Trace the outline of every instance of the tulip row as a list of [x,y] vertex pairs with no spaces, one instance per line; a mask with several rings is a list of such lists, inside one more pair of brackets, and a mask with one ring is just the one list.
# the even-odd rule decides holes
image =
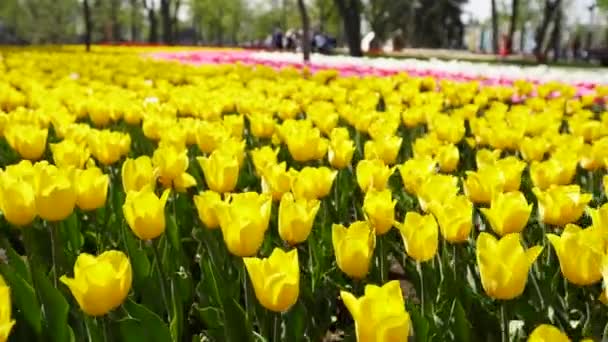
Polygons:
[[173,341],[199,339],[239,341],[345,340],[374,341],[516,340],[545,341],[606,337],[608,313],[605,306],[608,277],[606,182],[608,126],[605,88],[578,97],[575,87],[559,83],[537,85],[519,80],[511,86],[484,86],[398,74],[388,77],[348,78],[330,70],[312,74],[291,69],[226,65],[197,67],[142,59],[131,50],[107,48],[103,53],[79,54],[66,50],[6,49],[0,68],[0,340],[132,340]]

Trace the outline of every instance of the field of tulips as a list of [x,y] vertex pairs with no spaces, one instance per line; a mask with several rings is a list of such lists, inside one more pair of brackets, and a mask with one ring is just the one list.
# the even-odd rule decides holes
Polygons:
[[97,47],[88,54],[69,48],[0,48],[0,341],[362,341],[599,341],[608,339],[608,207],[606,195],[608,158],[608,86],[593,85],[583,94],[567,83],[515,81],[512,85],[491,85],[475,79],[462,82],[397,73],[387,76],[341,76],[337,71],[271,67],[235,63],[198,66],[142,57],[136,48]]

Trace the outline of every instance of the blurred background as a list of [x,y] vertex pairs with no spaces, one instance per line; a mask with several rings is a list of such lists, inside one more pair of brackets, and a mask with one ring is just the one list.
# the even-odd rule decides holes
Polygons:
[[235,46],[259,49],[300,51],[309,43],[312,51],[328,54],[375,55],[398,57],[434,58],[509,62],[521,64],[548,63],[583,65],[608,65],[608,0],[120,0],[0,0],[0,44],[70,44],[91,42],[97,44],[147,44],[213,46]]

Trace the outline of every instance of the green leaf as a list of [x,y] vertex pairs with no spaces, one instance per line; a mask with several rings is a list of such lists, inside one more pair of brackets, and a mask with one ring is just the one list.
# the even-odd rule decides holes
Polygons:
[[167,230],[167,234],[169,239],[169,241],[172,247],[177,253],[179,255],[181,252],[181,248],[179,228],[178,227],[175,218],[173,215],[169,215],[168,220]]
[[7,239],[2,239],[2,248],[5,249],[6,254],[8,262],[8,264],[12,266],[13,270],[17,272],[23,279],[27,280],[27,282],[31,284],[31,277],[28,270],[27,265],[25,261],[13,248],[10,243]]
[[180,295],[179,295],[175,279],[171,279],[171,291],[172,313],[172,318],[170,324],[170,330],[173,341],[180,341],[182,336],[183,324],[183,306]]
[[24,317],[28,325],[38,335],[40,335],[42,331],[42,315],[40,306],[33,286],[29,283],[17,272],[7,265],[0,264],[0,273],[1,273],[11,289],[11,295],[16,307]]
[[72,213],[68,218],[61,223],[61,229],[63,233],[66,237],[69,242],[73,252],[77,254],[82,247],[84,243],[84,239],[80,231],[78,219],[76,213]]
[[150,262],[148,258],[144,249],[140,248],[138,241],[137,241],[130,230],[123,224],[122,229],[125,229],[124,233],[125,241],[127,247],[127,251],[129,256],[133,271],[134,275],[134,281],[138,288],[144,286],[149,277],[151,268]]
[[417,306],[414,305],[407,302],[406,306],[411,318],[415,337],[416,341],[420,342],[424,342],[429,341],[430,326],[426,319],[422,316]]
[[44,315],[44,323],[49,335],[53,341],[69,341],[68,324],[68,317],[69,307],[68,303],[60,291],[56,288],[53,285],[43,272],[39,270],[35,270],[33,274],[37,288],[42,304]]
[[[171,341],[171,336],[169,328],[161,318],[144,306],[136,303],[133,300],[129,299],[122,305],[128,313],[135,321],[128,319],[121,322],[121,326],[125,321],[126,327],[121,327],[121,334],[126,329],[127,334],[124,340],[127,341],[153,341],[164,342]],[[135,336],[139,339],[134,340],[126,338],[133,336],[134,330],[138,331]]]
[[454,328],[454,333],[456,341],[460,341],[465,342],[471,341],[471,325],[467,318],[467,315],[458,299],[454,299],[454,315],[455,323]]
[[291,309],[287,314],[286,341],[302,341],[304,337],[306,328],[307,311],[303,304],[298,301]]
[[218,329],[222,327],[222,315],[221,311],[217,308],[213,307],[208,307],[200,308],[195,302],[193,309],[197,312],[200,319],[209,329]]
[[224,331],[227,341],[236,341],[249,342],[253,341],[253,329],[248,318],[242,307],[236,302],[234,298],[226,298],[224,301],[224,316],[225,322],[224,327]]

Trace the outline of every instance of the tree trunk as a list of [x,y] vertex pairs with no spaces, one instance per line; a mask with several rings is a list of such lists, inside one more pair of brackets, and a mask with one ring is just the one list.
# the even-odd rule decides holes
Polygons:
[[83,10],[85,25],[85,39],[86,51],[88,52],[90,51],[91,39],[92,24],[91,19],[89,4],[88,0],[84,0],[83,5]]
[[298,6],[301,18],[303,30],[302,46],[304,62],[310,62],[310,44],[311,46],[310,37],[310,27],[309,19],[306,7],[303,0],[298,0]]
[[547,30],[552,20],[556,9],[560,6],[562,0],[545,0],[545,3],[543,19],[536,33],[535,40],[535,44],[534,53],[538,61],[544,61],[543,51],[543,47]]
[[527,32],[526,29],[526,24],[524,23],[522,23],[520,31],[520,36],[519,47],[520,53],[524,53],[526,41]]
[[359,57],[363,55],[361,47],[361,25],[360,12],[361,12],[359,0],[334,0],[342,17],[347,42],[351,56]]
[[555,17],[553,27],[550,38],[550,41],[544,53],[545,56],[548,55],[549,50],[553,50],[553,61],[557,61],[560,57],[561,53],[560,49],[561,45],[561,30],[562,12],[561,7],[558,7],[553,10],[555,11],[554,16]]
[[138,8],[137,4],[137,0],[130,0],[130,4],[131,10],[130,17],[131,41],[134,41],[133,42],[137,40],[137,12]]
[[154,8],[151,6],[145,6],[148,8],[146,8],[148,12],[149,30],[149,34],[148,39],[149,43],[157,43],[158,41],[158,24],[156,14]]
[[179,31],[178,14],[181,4],[181,0],[176,0],[172,19],[172,42],[177,42]]
[[499,44],[498,40],[499,38],[498,17],[496,5],[496,0],[491,0],[491,9],[492,31],[492,45],[494,54],[498,54],[499,50]]
[[512,53],[513,51],[513,41],[516,28],[518,20],[519,4],[519,0],[512,0],[512,6],[509,29],[507,45],[508,53]]
[[120,39],[120,27],[118,19],[118,14],[120,3],[116,0],[111,0],[110,5],[111,25],[112,41],[116,42],[121,40]]
[[161,4],[160,9],[161,13],[162,31],[163,43],[168,44],[172,44],[172,21],[170,7],[170,0],[161,0]]

